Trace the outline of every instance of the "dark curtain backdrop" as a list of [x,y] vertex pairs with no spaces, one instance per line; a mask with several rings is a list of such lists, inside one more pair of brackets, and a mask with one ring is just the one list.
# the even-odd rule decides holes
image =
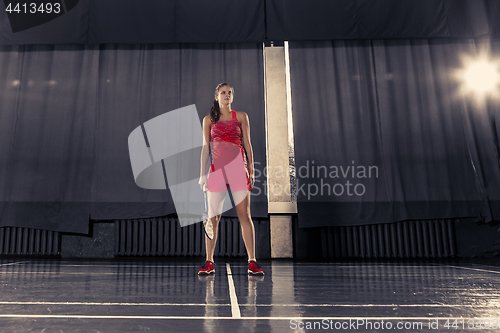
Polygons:
[[360,39],[454,37],[473,38],[489,34],[500,38],[500,6],[497,0],[278,0],[227,1],[223,0],[150,0],[146,1],[128,0],[55,0],[50,3],[61,3],[63,10],[57,14],[44,12],[28,13],[5,10],[10,2],[15,7],[18,2],[11,0],[0,1],[0,45],[81,43],[86,44],[111,43],[209,43],[324,40],[345,39]]
[[484,216],[487,221],[499,218],[500,181],[498,143],[498,101],[491,97],[485,105],[478,104],[471,95],[463,93],[456,72],[464,66],[463,55],[475,57],[484,46],[489,47],[493,57],[499,55],[499,43],[480,43],[470,39],[414,39],[410,40],[353,40],[326,42],[290,42],[290,56],[295,152],[298,186],[298,210],[300,227],[382,223],[414,219],[431,219]]
[[[81,233],[87,232],[89,219],[122,219],[159,216],[176,213],[169,190],[148,190],[140,188],[134,182],[128,150],[127,139],[131,131],[153,117],[184,106],[195,104],[201,120],[209,111],[212,104],[215,85],[224,81],[231,83],[235,89],[234,109],[247,112],[251,123],[251,133],[255,160],[265,167],[264,97],[262,44],[179,44],[123,45],[109,44],[100,46],[63,45],[51,46],[4,46],[0,48],[0,209],[0,226],[18,226]],[[267,199],[263,193],[252,197],[252,212],[254,216],[267,216]],[[233,209],[225,215],[236,216]]]
[[352,39],[418,38],[445,37],[464,37],[473,38],[488,34],[499,37],[498,22],[498,17],[500,10],[496,0],[411,0],[407,1],[391,0],[313,0],[306,1],[297,0],[267,0],[267,35],[270,40],[304,41],[317,40]]
[[30,13],[24,11],[24,7],[18,8],[18,12],[6,10],[9,3],[13,3],[10,9],[15,9],[16,1],[12,0],[0,1],[0,44],[6,45],[25,44],[50,44],[81,43],[85,44],[114,43],[138,44],[145,43],[201,43],[262,42],[265,38],[265,0],[235,1],[214,0],[210,1],[190,0],[150,0],[146,1],[126,0],[53,0],[50,4],[59,3],[62,9],[59,14],[43,12]]

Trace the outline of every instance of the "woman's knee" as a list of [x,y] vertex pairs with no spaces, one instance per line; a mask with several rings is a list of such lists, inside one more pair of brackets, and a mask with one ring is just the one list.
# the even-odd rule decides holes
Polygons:
[[221,215],[217,215],[215,216],[214,216],[211,218],[213,226],[215,227],[218,226],[219,222],[221,218]]
[[251,224],[252,222],[251,215],[248,213],[244,213],[246,214],[240,214],[239,217],[240,223],[245,224]]

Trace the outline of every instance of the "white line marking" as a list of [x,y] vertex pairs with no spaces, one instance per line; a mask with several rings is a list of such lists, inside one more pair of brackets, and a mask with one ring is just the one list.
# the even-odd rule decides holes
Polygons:
[[[492,306],[488,304],[464,304],[462,305],[456,304],[377,304],[298,304],[238,304],[238,306],[265,307],[348,307],[398,307],[402,308],[407,307],[447,307],[460,308],[462,307],[467,308],[471,307],[478,308],[489,308]],[[0,305],[70,305],[93,306],[150,306],[154,307],[161,306],[212,306],[219,307],[230,306],[233,304],[216,304],[194,303],[132,303],[102,302],[58,302],[40,301],[38,302],[34,301],[30,302],[16,301],[12,302],[4,301],[0,301]]]
[[1,301],[0,305],[71,305],[94,306],[204,306],[229,306],[232,304],[217,304],[195,303],[115,303],[109,302],[110,303],[101,302],[103,303],[95,302],[54,302],[42,301],[38,302],[34,301],[30,302],[24,302],[20,301],[16,302]]
[[238,305],[233,278],[232,279],[232,274],[229,263],[226,263],[227,274],[228,278],[229,290],[230,294],[231,306],[232,317],[235,318],[240,318],[241,316],[240,310]]
[[[156,273],[144,273],[122,272],[71,272],[57,271],[52,271],[0,271],[0,275],[3,274],[16,275],[29,274],[38,275],[36,274],[44,275],[42,274],[59,275],[105,275],[128,276],[139,276],[137,277],[144,276],[148,277]],[[157,272],[157,275],[168,277],[169,275],[161,272]]]
[[9,274],[13,275],[18,274],[34,274],[32,275],[41,274],[66,275],[112,275],[143,276],[151,276],[151,274],[143,273],[118,272],[72,272],[50,271],[38,271],[40,272],[34,271],[0,271],[0,274]]
[[436,320],[485,319],[490,319],[490,317],[302,317],[298,316],[294,317],[241,317],[237,318],[233,317],[193,316],[114,316],[75,315],[29,315],[7,314],[0,314],[0,318],[47,318],[70,319],[135,319],[158,320],[176,319],[191,320],[195,319],[198,320],[232,320],[236,319],[245,320],[295,320],[299,321],[304,320],[318,320],[322,319],[335,320],[366,320],[414,320],[425,321]]
[[76,264],[72,265],[68,264],[61,264],[56,266],[61,267],[93,267],[114,268],[134,268],[138,267],[143,268],[167,268],[188,267],[192,268],[195,267],[199,267],[199,265],[173,265],[175,264],[169,265],[124,265],[117,263],[119,264],[106,265],[108,264],[97,264],[93,265],[81,264]]
[[23,263],[26,263],[30,261],[20,261],[22,262],[17,262],[5,264],[0,264],[0,266],[4,266],[15,265]]
[[456,266],[450,265],[446,265],[449,267],[465,269],[480,271],[491,273],[500,274],[500,271],[493,271],[482,269],[466,267]]
[[[318,264],[298,263],[267,263],[270,265],[268,266],[279,267],[305,266],[312,267],[316,267],[323,268],[327,266],[330,268],[334,267],[337,268],[366,268],[364,267],[373,268],[394,268],[392,267],[401,268],[411,268],[432,267],[440,267],[445,265],[438,264],[428,265],[430,264],[422,265],[407,265],[385,264],[372,264],[374,265],[366,264],[354,264],[350,265],[342,264],[327,263],[319,265]],[[243,265],[239,264],[237,265],[233,264],[233,267],[248,267],[247,265]],[[260,263],[264,260],[260,261]]]
[[476,308],[490,308],[493,306],[490,304],[466,304],[462,305],[452,304],[449,305],[445,304],[358,304],[360,305],[352,304],[240,304],[240,306],[273,307],[339,307],[354,308],[361,307],[359,308],[368,307],[397,307],[401,308],[408,307],[410,308],[415,307],[449,307],[458,308],[462,307],[467,308],[471,307]]

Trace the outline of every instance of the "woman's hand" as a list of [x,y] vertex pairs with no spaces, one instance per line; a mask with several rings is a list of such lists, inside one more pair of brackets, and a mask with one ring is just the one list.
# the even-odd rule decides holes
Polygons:
[[251,186],[253,187],[255,182],[255,175],[253,167],[253,165],[249,165],[249,178]]
[[207,177],[205,175],[201,175],[203,176],[200,176],[199,181],[200,188],[204,191],[206,189],[207,183]]

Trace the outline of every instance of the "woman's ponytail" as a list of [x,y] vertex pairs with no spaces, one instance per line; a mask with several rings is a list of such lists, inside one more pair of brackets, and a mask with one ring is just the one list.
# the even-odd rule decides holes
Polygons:
[[212,122],[212,123],[216,123],[219,120],[220,116],[220,107],[218,102],[215,98],[213,104],[213,105],[210,111],[210,118]]

